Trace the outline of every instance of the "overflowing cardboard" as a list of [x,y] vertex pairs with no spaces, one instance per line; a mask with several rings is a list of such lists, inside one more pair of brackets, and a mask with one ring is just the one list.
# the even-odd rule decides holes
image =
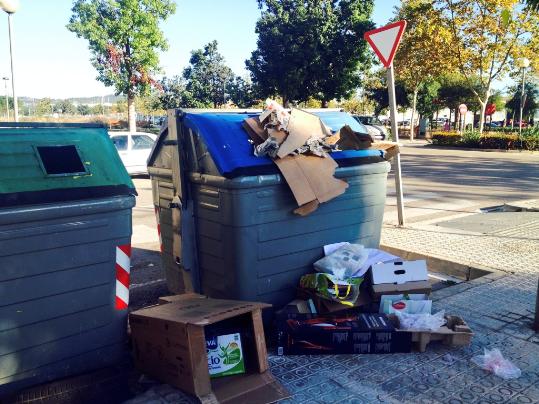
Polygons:
[[386,160],[390,160],[398,154],[400,154],[400,149],[398,143],[394,142],[378,142],[373,144],[372,143],[371,149],[382,150],[384,151],[384,159]]
[[242,124],[243,127],[246,131],[253,142],[257,145],[264,143],[268,137],[268,135],[261,124],[258,118],[254,117],[255,118],[249,118],[244,120]]
[[373,141],[372,137],[368,134],[364,134],[357,132],[353,131],[351,127],[346,125],[338,131],[339,140],[336,142],[340,150],[362,150],[369,149],[371,146]]
[[318,116],[299,109],[292,109],[290,115],[290,119],[288,123],[287,130],[289,134],[277,153],[278,157],[283,158],[294,152],[294,151],[302,146],[310,139],[322,139],[327,136],[331,136],[331,132],[328,133],[326,128],[323,124]]
[[283,158],[274,160],[276,164],[289,186],[299,206],[302,206],[316,201],[320,203],[326,202],[344,193],[348,187],[347,183],[333,176],[338,165],[333,159],[307,155],[299,155],[295,156],[287,156]]
[[[462,318],[458,316],[446,315],[447,324],[435,331],[415,330],[399,330],[400,333],[406,333],[410,334],[414,350],[421,352],[425,352],[427,346],[430,342],[437,341],[441,341],[443,345],[456,346],[465,346],[470,345],[474,334],[471,329]],[[397,315],[389,315],[390,320],[395,324],[398,330],[399,322]]]
[[[266,346],[262,322],[261,309],[271,306],[266,304],[204,298],[199,295],[191,295],[184,297],[169,298],[162,304],[133,312],[129,316],[133,342],[135,364],[140,371],[160,381],[171,385],[196,396],[203,402],[218,402],[222,403],[243,402],[271,403],[287,397],[288,393],[273,377],[268,369]],[[206,332],[214,334],[223,329],[235,329],[241,335],[245,366],[245,374],[210,380],[206,341]]]
[[401,333],[396,330],[393,324],[384,314],[370,313],[364,313],[356,314],[351,313],[344,315],[289,314],[278,315],[277,324],[277,346],[278,354],[286,355],[321,354],[375,354],[405,352],[410,352],[412,335],[408,333]]
[[405,294],[424,294],[431,295],[432,287],[428,279],[428,273],[425,260],[400,262],[373,264],[371,272],[372,284],[372,293],[374,298],[380,299],[382,295]]

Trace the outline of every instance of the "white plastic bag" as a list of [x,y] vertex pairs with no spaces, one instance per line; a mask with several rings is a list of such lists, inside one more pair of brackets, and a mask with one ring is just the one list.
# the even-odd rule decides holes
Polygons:
[[409,329],[414,330],[425,330],[436,331],[441,327],[446,324],[445,313],[446,311],[442,310],[434,314],[409,314],[402,312],[396,311],[395,314],[399,320],[399,328],[407,330]]
[[491,349],[493,350],[484,349],[484,355],[478,355],[473,357],[471,361],[483,369],[487,370],[504,379],[513,379],[521,376],[521,370],[509,360],[505,359],[499,349]]
[[314,265],[316,271],[331,274],[341,280],[347,279],[353,277],[367,259],[368,257],[368,253],[364,246],[359,244],[347,244],[342,246],[329,255],[315,262]]

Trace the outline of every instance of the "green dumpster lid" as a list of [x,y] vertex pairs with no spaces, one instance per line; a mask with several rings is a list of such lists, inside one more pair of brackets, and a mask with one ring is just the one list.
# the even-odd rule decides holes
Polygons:
[[136,194],[135,188],[105,128],[101,127],[65,125],[39,125],[8,127],[4,124],[0,124],[0,207],[60,202],[74,200]]

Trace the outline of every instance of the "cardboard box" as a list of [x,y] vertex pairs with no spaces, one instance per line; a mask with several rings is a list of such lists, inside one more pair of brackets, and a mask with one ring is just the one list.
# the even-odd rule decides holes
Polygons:
[[[436,331],[414,330],[399,330],[400,333],[407,333],[411,335],[414,350],[421,352],[425,352],[427,345],[433,341],[441,341],[444,345],[455,346],[466,346],[471,344],[474,333],[462,318],[457,316],[446,315],[447,324]],[[398,330],[399,323],[397,315],[389,315],[390,320],[396,325]]]
[[410,352],[412,335],[408,333],[399,333],[386,315],[375,313],[350,313],[346,315],[286,314],[277,317],[277,349],[279,355],[326,354],[375,354],[405,352]]
[[428,273],[425,260],[417,261],[399,261],[387,263],[374,264],[371,270],[372,290],[372,294],[375,299],[379,300],[382,295],[403,294],[422,294],[431,295],[432,287],[428,279]]
[[[222,403],[243,402],[270,403],[288,397],[288,393],[273,377],[268,369],[267,354],[261,314],[262,309],[271,306],[266,304],[204,298],[199,295],[179,295],[175,301],[132,312],[129,316],[133,343],[135,365],[141,372],[196,396],[203,402],[218,402]],[[206,347],[206,335],[231,334],[230,330],[236,330],[241,334],[246,374],[224,377],[210,380]]]

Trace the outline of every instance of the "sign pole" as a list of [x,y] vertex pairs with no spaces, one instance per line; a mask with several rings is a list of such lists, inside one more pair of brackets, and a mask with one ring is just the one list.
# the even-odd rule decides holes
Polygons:
[[[399,143],[397,119],[397,110],[395,90],[395,85],[393,65],[392,63],[387,70],[387,77],[390,109],[391,125],[391,131],[395,142]],[[403,190],[401,174],[401,159],[400,153],[397,153],[394,161],[395,183],[398,213],[398,220],[399,226],[405,226],[403,198]]]
[[[383,27],[369,31],[364,34],[364,38],[370,45],[384,66],[387,70],[387,78],[391,124],[391,129],[394,140],[398,145],[399,139],[397,121],[397,111],[393,62],[394,57],[407,24],[403,19]],[[395,183],[397,200],[398,216],[398,226],[405,226],[404,214],[403,195],[403,190],[401,174],[401,157],[398,152],[393,163],[393,167],[395,174]],[[413,122],[410,126],[413,127]]]

